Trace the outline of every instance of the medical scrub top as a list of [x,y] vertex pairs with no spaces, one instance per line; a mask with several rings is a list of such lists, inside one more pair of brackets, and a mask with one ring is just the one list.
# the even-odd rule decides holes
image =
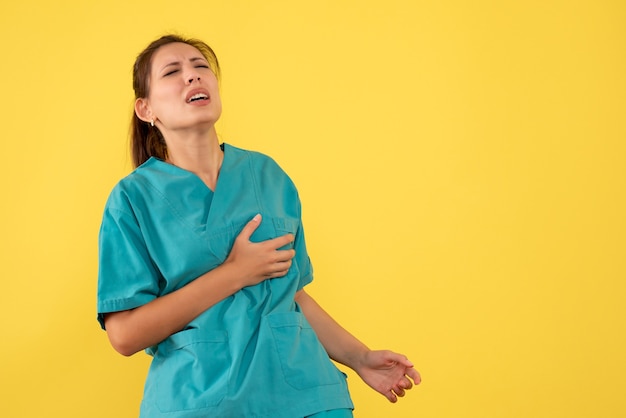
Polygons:
[[140,410],[140,417],[302,417],[326,410],[353,407],[346,384],[346,376],[335,367],[294,299],[294,294],[312,280],[312,267],[307,253],[301,219],[301,206],[296,188],[284,171],[268,156],[223,144],[224,158],[215,190],[211,190],[195,174],[155,158],[151,158],[118,183],[110,195],[105,208],[99,239],[98,319],[103,328],[103,314],[135,308],[182,287],[224,262],[244,225],[259,212],[263,217],[260,225],[251,237],[251,241],[258,242],[291,233],[296,239],[286,247],[294,247],[296,254],[287,275],[244,288],[213,306],[192,321],[182,330],[146,350],[153,358],[148,374]]

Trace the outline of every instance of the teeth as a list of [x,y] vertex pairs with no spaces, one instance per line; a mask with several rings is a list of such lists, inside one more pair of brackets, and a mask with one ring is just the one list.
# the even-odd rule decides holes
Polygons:
[[207,99],[208,97],[207,95],[202,93],[198,93],[189,98],[188,102],[191,102],[196,100]]

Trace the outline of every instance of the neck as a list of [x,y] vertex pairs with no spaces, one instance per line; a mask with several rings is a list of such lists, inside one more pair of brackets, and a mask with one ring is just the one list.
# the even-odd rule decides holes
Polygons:
[[170,133],[166,139],[168,150],[168,155],[167,162],[194,173],[203,180],[211,190],[215,189],[223,158],[223,153],[219,145],[219,141],[214,125],[207,131],[196,131],[181,133]]

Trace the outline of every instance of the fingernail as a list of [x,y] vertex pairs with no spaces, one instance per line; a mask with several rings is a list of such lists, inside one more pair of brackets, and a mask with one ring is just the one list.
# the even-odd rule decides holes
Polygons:
[[260,221],[261,217],[261,215],[260,214],[256,214],[253,218],[252,220],[254,221],[258,221],[256,222]]

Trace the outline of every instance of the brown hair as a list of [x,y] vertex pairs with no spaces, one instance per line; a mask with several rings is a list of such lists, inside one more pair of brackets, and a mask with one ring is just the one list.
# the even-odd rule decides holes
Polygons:
[[[165,35],[149,44],[137,57],[133,67],[133,87],[136,99],[141,98],[147,98],[149,93],[152,58],[154,54],[160,47],[172,43],[185,43],[198,49],[207,60],[211,69],[219,80],[220,72],[218,60],[212,48],[201,40],[190,38],[185,38],[178,35]],[[139,119],[134,112],[130,128],[131,150],[133,165],[137,167],[153,156],[163,160],[167,159],[167,147],[160,131],[154,126]]]

